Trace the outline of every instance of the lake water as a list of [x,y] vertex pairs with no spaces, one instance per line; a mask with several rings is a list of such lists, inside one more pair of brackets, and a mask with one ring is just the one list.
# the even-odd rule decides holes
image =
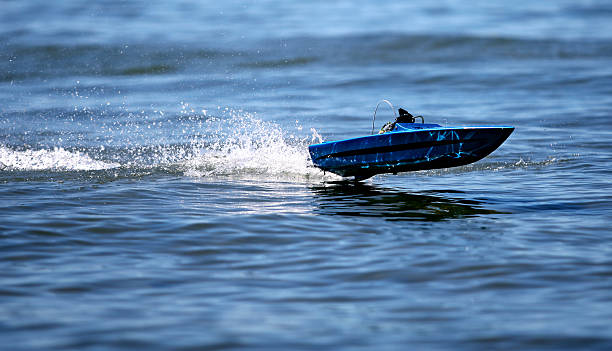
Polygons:
[[[607,1],[504,2],[424,1],[263,1],[95,2],[3,1],[0,17],[0,337],[6,350],[191,350],[222,349],[331,350],[612,349],[612,4]],[[377,176],[356,185],[312,168],[306,147],[312,142],[368,135],[375,106],[382,98],[440,125],[513,125],[517,130],[495,153],[474,164],[458,168]],[[378,127],[393,117],[387,108],[377,114]]]

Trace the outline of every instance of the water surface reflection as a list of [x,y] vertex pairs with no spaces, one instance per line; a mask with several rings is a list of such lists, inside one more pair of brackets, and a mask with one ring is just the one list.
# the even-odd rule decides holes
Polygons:
[[[311,191],[315,194],[317,207],[314,212],[331,215],[370,217],[382,217],[390,221],[439,221],[447,219],[473,217],[483,215],[504,213],[485,208],[486,203],[461,197],[462,192],[454,190],[434,190],[415,192],[407,192],[402,190],[361,183],[347,182],[337,182],[309,187]],[[452,198],[449,194],[455,194]]]

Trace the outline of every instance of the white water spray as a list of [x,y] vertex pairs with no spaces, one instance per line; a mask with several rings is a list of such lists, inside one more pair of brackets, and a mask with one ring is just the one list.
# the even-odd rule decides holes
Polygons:
[[109,163],[93,159],[87,154],[77,151],[73,152],[60,148],[33,150],[27,149],[22,151],[14,150],[5,146],[0,146],[0,169],[7,170],[18,170],[22,171],[37,170],[81,171],[100,170],[115,168],[121,166],[117,163]]
[[[219,176],[254,175],[277,177],[302,178],[316,178],[321,179],[335,176],[332,175],[324,176],[323,172],[312,166],[307,147],[310,140],[321,140],[320,135],[312,128],[312,136],[299,137],[282,129],[280,125],[255,118],[252,114],[241,111],[227,110],[228,119],[209,119],[206,123],[206,135],[193,141],[194,157],[185,162],[186,175],[200,177]],[[298,131],[303,128],[296,126]]]

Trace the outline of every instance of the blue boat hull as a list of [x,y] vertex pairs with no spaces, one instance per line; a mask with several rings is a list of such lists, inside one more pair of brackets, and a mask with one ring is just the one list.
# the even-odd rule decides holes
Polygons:
[[322,169],[346,177],[353,176],[358,179],[364,179],[380,173],[392,173],[462,166],[480,160],[495,150],[507,139],[514,129],[513,127],[501,126],[466,127],[452,128],[431,124],[427,125],[417,124],[399,124],[393,132],[311,145],[309,149],[313,164]]

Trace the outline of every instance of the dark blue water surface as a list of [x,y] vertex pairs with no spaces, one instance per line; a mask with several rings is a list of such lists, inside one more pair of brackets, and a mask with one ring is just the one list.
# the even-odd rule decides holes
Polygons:
[[[501,2],[479,1],[147,1],[8,1],[0,3],[0,349],[12,350],[193,350],[220,349],[333,350],[612,349],[612,4],[607,1]],[[480,162],[460,168],[377,176],[363,183],[343,182],[310,166],[307,149],[310,142],[368,135],[374,107],[385,98],[430,122],[446,125],[514,125],[517,131],[494,153]],[[378,126],[393,116],[384,108],[377,116]]]

